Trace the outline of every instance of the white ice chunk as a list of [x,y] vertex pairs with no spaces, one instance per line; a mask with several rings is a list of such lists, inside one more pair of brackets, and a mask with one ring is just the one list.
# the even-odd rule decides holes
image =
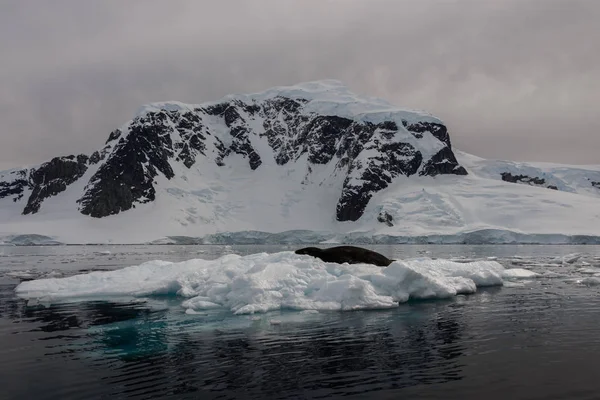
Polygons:
[[531,278],[537,276],[538,274],[532,271],[520,268],[513,268],[515,269],[510,269],[504,270],[502,274],[503,278],[508,279],[522,279]]
[[581,258],[582,256],[582,254],[578,253],[571,253],[573,254],[569,254],[562,257],[564,258],[562,259],[564,263],[571,264],[575,262]]
[[600,284],[600,278],[596,277],[587,277],[577,282],[579,283],[588,286],[599,286]]
[[246,256],[230,254],[215,260],[195,259],[177,263],[154,261],[113,271],[100,271],[63,278],[35,280],[21,283],[16,289],[17,295],[25,299],[44,298],[51,301],[97,297],[176,295],[187,299],[181,303],[184,308],[195,311],[223,307],[237,314],[250,314],[281,309],[312,310],[349,310],[391,308],[411,298],[441,298],[475,292],[478,286],[503,285],[503,276],[525,275],[524,270],[506,270],[496,261],[479,261],[467,263],[458,263],[446,260],[422,258],[394,262],[385,268],[364,264],[345,264],[325,263],[318,259],[286,251],[273,254],[262,253]]

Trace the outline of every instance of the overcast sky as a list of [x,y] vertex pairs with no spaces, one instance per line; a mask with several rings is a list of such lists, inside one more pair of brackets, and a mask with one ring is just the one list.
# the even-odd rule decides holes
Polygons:
[[339,79],[359,94],[382,97],[401,107],[424,109],[445,120],[455,147],[482,157],[581,164],[600,163],[600,126],[597,115],[600,108],[600,0],[361,0],[255,0],[249,1],[147,0],[0,0],[0,169],[43,162],[54,156],[83,152],[88,154],[102,146],[110,131],[128,121],[140,105],[154,101],[175,100],[193,103],[215,100],[227,94],[259,91],[269,87],[325,78]]

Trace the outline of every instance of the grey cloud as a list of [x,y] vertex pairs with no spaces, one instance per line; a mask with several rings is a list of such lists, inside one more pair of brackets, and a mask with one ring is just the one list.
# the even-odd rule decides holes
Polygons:
[[7,0],[0,11],[0,52],[2,56],[0,104],[0,168],[41,162],[55,155],[91,151],[102,145],[110,131],[127,121],[139,106],[152,101],[175,100],[194,103],[217,99],[229,93],[247,92],[314,79],[337,78],[358,93],[386,98],[401,107],[424,109],[441,117],[450,128],[455,147],[484,157],[576,163],[600,163],[598,125],[596,111],[600,98],[600,71],[596,44],[599,37],[600,4],[594,0],[415,1],[411,0],[205,1],[141,1]]

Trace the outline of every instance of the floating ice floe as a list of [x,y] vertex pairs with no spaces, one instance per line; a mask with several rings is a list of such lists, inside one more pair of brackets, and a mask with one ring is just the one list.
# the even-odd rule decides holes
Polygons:
[[21,283],[15,290],[17,295],[26,299],[43,299],[46,303],[70,299],[109,298],[129,296],[175,295],[183,298],[182,306],[190,313],[216,308],[226,308],[237,314],[249,314],[280,309],[311,310],[350,310],[391,308],[410,299],[425,299],[446,298],[460,294],[474,293],[478,287],[502,285],[504,279],[532,278],[535,273],[522,269],[506,269],[496,261],[454,262],[440,259],[422,258],[394,262],[385,268],[364,264],[345,264],[327,263],[315,258],[287,251],[273,254],[262,253],[246,256],[230,254],[215,260],[195,259],[183,262],[154,261],[113,271],[100,271],[63,278],[41,279]]
[[578,260],[582,257],[582,254],[578,253],[574,253],[570,254],[564,255],[562,259],[563,263],[572,264]]
[[537,276],[538,276],[538,274],[532,271],[525,269],[519,268],[515,268],[513,269],[505,270],[503,273],[503,278],[508,279],[512,279],[531,278]]
[[599,286],[600,284],[600,278],[596,277],[586,277],[586,278],[579,280],[578,283],[588,286]]

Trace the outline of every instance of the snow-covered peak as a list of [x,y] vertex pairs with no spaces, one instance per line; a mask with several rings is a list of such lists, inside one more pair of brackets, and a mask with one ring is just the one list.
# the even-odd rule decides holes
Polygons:
[[249,105],[256,104],[279,97],[296,100],[303,100],[307,102],[302,112],[323,115],[343,117],[363,122],[380,123],[384,121],[394,121],[401,125],[403,120],[409,123],[420,121],[443,124],[441,120],[430,114],[422,111],[400,108],[381,98],[357,95],[339,80],[325,79],[286,86],[278,86],[259,92],[248,94],[230,94],[217,101],[212,101],[196,104],[186,104],[178,101],[156,102],[143,106],[135,113],[136,117],[145,115],[149,112],[166,111],[187,111],[214,106],[219,104],[239,101]]
[[184,112],[188,111],[192,111],[196,106],[191,105],[176,101],[167,101],[163,102],[155,102],[144,105],[139,108],[135,113],[134,117],[142,117],[149,113],[155,112],[159,112],[162,110],[167,111]]

